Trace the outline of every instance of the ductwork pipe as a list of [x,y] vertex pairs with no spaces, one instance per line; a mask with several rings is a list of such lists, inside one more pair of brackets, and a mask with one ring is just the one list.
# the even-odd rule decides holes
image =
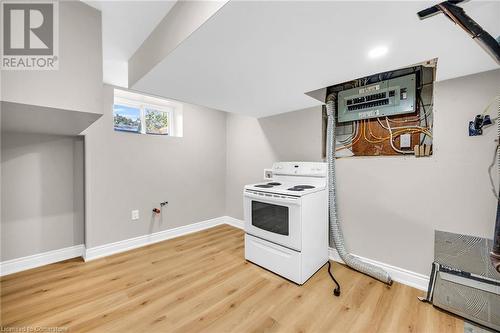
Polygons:
[[390,285],[392,284],[391,278],[387,272],[380,268],[362,261],[348,252],[345,247],[343,235],[337,215],[336,194],[335,167],[336,133],[335,122],[336,104],[335,106],[336,95],[332,94],[327,97],[327,102],[326,106],[327,110],[327,151],[329,196],[330,246],[334,246],[343,261],[350,267],[361,272]]
[[497,214],[495,231],[494,236],[494,243],[492,252],[490,253],[491,261],[496,271],[500,273],[500,202],[497,206]]
[[[490,253],[491,261],[496,270],[500,273],[500,201],[497,201],[497,212],[495,230],[493,238],[494,242],[492,252]],[[499,140],[498,144],[500,144],[500,99],[499,97],[498,106],[497,128],[498,134],[498,140]],[[497,145],[497,162],[498,172],[500,172],[500,159],[499,148]],[[500,189],[498,193],[500,195]]]

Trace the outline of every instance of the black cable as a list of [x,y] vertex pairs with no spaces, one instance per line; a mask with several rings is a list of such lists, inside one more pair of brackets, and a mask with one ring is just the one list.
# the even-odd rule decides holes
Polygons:
[[331,263],[329,259],[328,261],[328,272],[331,278],[336,285],[336,287],[333,292],[334,295],[336,296],[340,296],[340,286],[339,284],[331,272]]
[[[425,122],[425,127],[428,127],[427,110],[426,112],[425,106],[423,100],[421,96],[421,90],[419,90],[417,94],[423,109]],[[424,145],[423,144],[427,135],[425,132],[420,143],[420,145]],[[420,122],[418,125],[420,126]]]

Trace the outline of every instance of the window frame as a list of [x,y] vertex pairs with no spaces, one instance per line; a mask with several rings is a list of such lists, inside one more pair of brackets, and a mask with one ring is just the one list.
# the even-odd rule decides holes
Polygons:
[[[143,134],[151,135],[166,136],[171,136],[172,131],[174,127],[172,125],[174,117],[173,115],[174,111],[172,110],[168,110],[168,108],[164,107],[163,109],[158,107],[149,107],[152,105],[145,105],[143,110],[141,110],[141,116],[145,118],[143,122],[144,126],[144,132]],[[146,113],[148,110],[151,111],[162,112],[167,114],[167,120],[168,124],[167,129],[168,134],[148,133],[147,130],[146,117]]]
[[[175,136],[173,134],[175,118],[174,114],[176,110],[176,106],[172,104],[171,106],[165,105],[161,105],[154,103],[146,102],[120,96],[116,96],[115,92],[113,107],[113,109],[115,105],[121,105],[130,107],[135,108],[140,110],[140,119],[141,125],[140,132],[129,132],[132,133],[159,136]],[[146,109],[167,113],[168,125],[168,133],[166,134],[147,133],[146,120]],[[113,130],[120,132],[125,132],[116,129],[113,121]]]
[[[113,110],[112,108],[113,114],[113,127],[114,131],[121,132],[131,133],[138,134],[142,134],[143,121],[142,120],[142,110],[138,107],[137,106],[130,103],[122,103],[121,101],[118,103],[117,104],[115,100],[115,103],[113,103]],[[136,109],[139,109],[139,116],[140,124],[141,126],[140,131],[135,132],[133,131],[129,131],[117,129],[115,126],[114,119],[114,114],[115,110],[114,109],[115,105],[120,105]]]

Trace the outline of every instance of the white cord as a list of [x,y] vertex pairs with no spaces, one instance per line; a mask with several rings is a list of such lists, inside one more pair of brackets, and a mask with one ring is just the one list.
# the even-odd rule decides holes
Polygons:
[[351,143],[355,137],[356,138],[358,134],[359,128],[359,123],[360,122],[357,121],[353,122],[354,127],[354,131],[352,135],[349,137],[343,140],[339,140],[339,141],[341,144],[340,145],[336,145],[336,148],[340,148],[345,146],[349,144],[349,140]]
[[487,113],[489,110],[491,106],[492,106],[496,99],[500,99],[500,95],[497,95],[492,98],[487,106],[481,114],[483,115],[487,114]]
[[488,173],[491,186],[491,191],[492,189],[493,195],[498,199],[496,200],[500,200],[500,199],[498,195],[498,191],[496,188],[494,180],[492,176],[491,172],[497,161],[498,155],[498,150],[500,146],[498,143],[495,148],[495,150],[493,160],[491,164],[489,165],[488,169]]
[[[388,124],[388,120],[387,122],[387,126],[383,124],[380,120],[380,118],[377,118],[377,119],[379,123],[384,129],[388,130],[392,129],[393,130],[401,129],[414,128],[424,130],[429,130],[425,127],[424,127],[416,125],[401,126],[397,127],[393,127],[389,128]],[[386,120],[388,119],[386,116]]]
[[393,134],[392,129],[389,124],[388,117],[385,117],[388,131],[389,131],[390,137],[390,142],[392,149],[399,153],[404,154],[414,154],[414,152],[413,150],[409,151],[406,151],[396,148],[393,141]]

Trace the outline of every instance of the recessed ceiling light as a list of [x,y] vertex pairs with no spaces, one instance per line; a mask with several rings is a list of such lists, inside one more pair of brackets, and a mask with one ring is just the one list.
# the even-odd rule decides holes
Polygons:
[[373,48],[373,49],[369,51],[368,56],[371,58],[377,58],[387,54],[388,50],[388,48],[384,46],[378,46],[380,47]]

